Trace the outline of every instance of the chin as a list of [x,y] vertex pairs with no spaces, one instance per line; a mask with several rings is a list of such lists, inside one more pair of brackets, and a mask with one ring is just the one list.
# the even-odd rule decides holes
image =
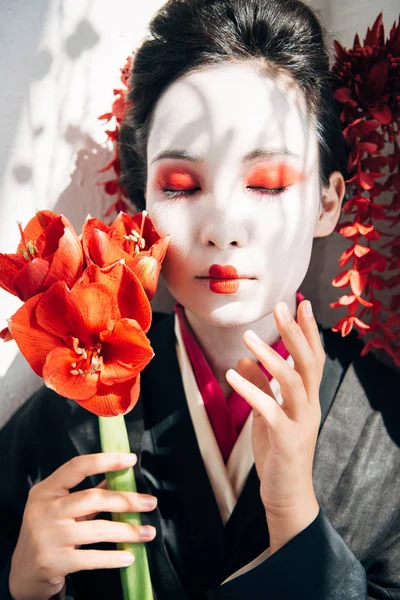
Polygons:
[[183,298],[181,302],[189,312],[193,313],[197,318],[213,326],[226,328],[235,327],[248,326],[257,321],[263,318],[273,311],[273,306],[270,310],[269,306],[263,306],[255,299],[241,299],[224,296],[218,297],[212,298],[208,302],[200,298],[194,301],[192,297],[186,303]]

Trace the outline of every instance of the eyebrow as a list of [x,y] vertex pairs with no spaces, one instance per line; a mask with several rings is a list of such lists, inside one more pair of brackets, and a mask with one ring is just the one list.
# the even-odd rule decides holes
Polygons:
[[[269,159],[279,156],[288,156],[297,158],[301,158],[300,155],[293,152],[286,148],[270,149],[256,149],[246,154],[241,161],[244,163],[259,158]],[[151,164],[163,159],[177,159],[186,160],[190,162],[199,163],[203,162],[203,158],[201,156],[182,150],[168,150],[158,153],[152,161]]]

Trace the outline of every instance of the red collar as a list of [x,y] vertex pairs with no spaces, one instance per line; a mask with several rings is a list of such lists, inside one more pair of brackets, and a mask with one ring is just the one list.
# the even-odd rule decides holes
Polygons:
[[[233,447],[248,416],[251,411],[251,407],[235,390],[226,398],[194,334],[186,317],[183,306],[178,303],[175,306],[175,312],[178,318],[183,341],[190,361],[197,385],[202,397],[206,410],[223,458],[226,464]],[[289,353],[280,337],[271,347],[286,359]],[[305,298],[299,291],[296,295],[297,305]],[[258,363],[268,378],[271,379],[271,375],[262,365]]]

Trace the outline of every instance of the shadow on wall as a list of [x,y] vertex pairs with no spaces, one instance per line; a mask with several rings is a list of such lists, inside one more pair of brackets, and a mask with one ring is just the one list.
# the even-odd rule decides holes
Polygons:
[[[38,52],[38,48],[51,0],[37,0],[33,3],[14,2],[9,0],[2,3],[1,18],[2,32],[0,40],[0,81],[8,83],[5,91],[2,95],[2,142],[0,150],[0,180],[2,179],[8,160],[18,124],[22,107],[29,92],[29,85],[31,81],[40,80],[49,72],[52,62],[52,56],[50,52],[45,50]],[[26,181],[30,179],[29,167],[22,169],[18,169],[15,175],[18,180]]]

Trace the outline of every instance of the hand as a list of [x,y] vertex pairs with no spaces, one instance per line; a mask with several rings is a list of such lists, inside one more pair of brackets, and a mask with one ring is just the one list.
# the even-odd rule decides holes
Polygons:
[[273,553],[306,527],[318,516],[319,508],[314,492],[312,478],[312,467],[321,414],[319,398],[319,390],[325,359],[317,325],[308,300],[299,304],[297,315],[298,324],[292,319],[285,303],[279,303],[275,308],[274,315],[278,330],[286,347],[294,361],[294,368],[269,346],[261,341],[255,333],[247,330],[244,335],[244,342],[256,357],[279,383],[283,402],[282,407],[278,404],[272,392],[267,378],[255,362],[250,359],[242,359],[238,362],[237,371],[229,370],[226,376],[228,382],[253,408],[253,419],[252,441],[256,467],[260,482],[260,495],[265,508],[270,536],[270,548]]
[[63,465],[46,479],[32,487],[25,509],[19,538],[12,558],[9,582],[10,592],[14,600],[46,600],[63,590],[66,575],[81,570],[126,567],[135,560],[130,552],[113,550],[109,551],[79,549],[81,545],[102,542],[144,542],[155,538],[155,528],[149,527],[139,528],[130,524],[93,519],[100,512],[140,512],[153,510],[158,502],[155,497],[142,494],[107,490],[105,481],[95,488],[71,493],[69,491],[90,475],[127,469],[136,463],[137,457],[131,454],[115,453],[101,453],[76,457]]

